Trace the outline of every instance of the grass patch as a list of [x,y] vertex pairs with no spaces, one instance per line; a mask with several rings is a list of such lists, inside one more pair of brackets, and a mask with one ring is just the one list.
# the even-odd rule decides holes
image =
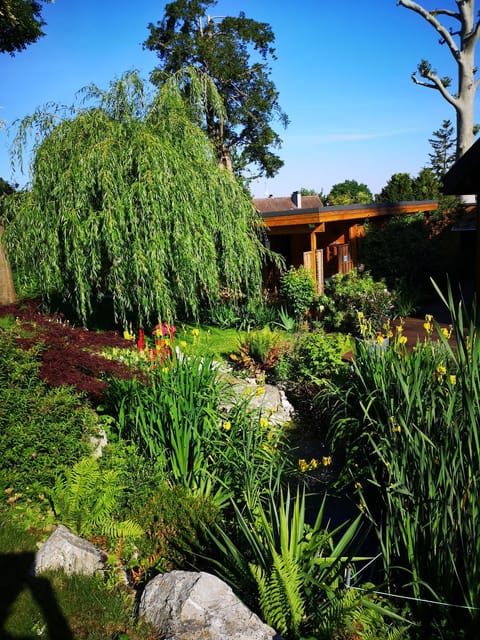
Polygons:
[[151,628],[134,618],[134,593],[123,586],[108,588],[102,576],[68,576],[62,572],[53,572],[37,577],[30,575],[38,540],[34,533],[22,530],[5,519],[0,524],[0,620],[3,626],[0,630],[0,637],[13,637],[31,638],[38,636],[51,640],[108,640],[125,637],[131,640],[152,640],[156,637]]

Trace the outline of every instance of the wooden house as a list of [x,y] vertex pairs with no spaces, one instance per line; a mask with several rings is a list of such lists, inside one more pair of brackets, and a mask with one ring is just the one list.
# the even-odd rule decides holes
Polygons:
[[274,251],[283,255],[287,265],[296,267],[303,265],[311,270],[317,289],[317,293],[322,293],[325,279],[337,273],[346,273],[358,266],[359,243],[365,234],[364,226],[366,221],[376,220],[380,223],[391,216],[406,215],[435,210],[439,206],[437,201],[402,202],[393,204],[360,204],[341,206],[323,206],[318,196],[303,196],[298,192],[294,192],[291,197],[253,199],[254,206],[264,219],[269,246]]

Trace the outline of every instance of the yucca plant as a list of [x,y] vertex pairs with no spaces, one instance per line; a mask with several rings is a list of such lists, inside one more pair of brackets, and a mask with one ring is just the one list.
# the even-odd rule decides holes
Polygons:
[[288,490],[275,493],[271,492],[264,503],[260,502],[241,511],[234,503],[236,530],[234,535],[218,526],[208,533],[220,552],[220,560],[214,562],[218,574],[237,590],[241,589],[243,597],[250,598],[250,604],[259,610],[263,618],[281,634],[289,638],[299,638],[314,630],[323,613],[324,606],[328,609],[343,581],[344,572],[352,559],[352,542],[359,528],[361,514],[353,521],[330,531],[324,520],[325,499],[312,526],[306,523],[305,492],[298,489],[294,497]]

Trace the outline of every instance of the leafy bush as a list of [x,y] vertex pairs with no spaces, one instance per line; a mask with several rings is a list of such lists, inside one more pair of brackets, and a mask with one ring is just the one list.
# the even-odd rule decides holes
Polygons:
[[284,298],[288,311],[297,320],[301,319],[304,315],[313,305],[315,298],[315,285],[310,271],[301,266],[297,268],[292,267],[281,276],[279,293],[281,298]]
[[106,375],[121,377],[132,377],[133,371],[117,361],[110,360],[101,356],[98,352],[107,347],[113,347],[124,350],[132,345],[113,331],[99,333],[70,325],[60,313],[47,315],[40,313],[39,304],[32,300],[20,305],[3,306],[0,310],[0,317],[13,317],[17,320],[11,327],[10,333],[16,336],[16,343],[26,349],[34,348],[40,362],[39,377],[51,386],[70,386],[97,402],[101,399],[107,385],[104,379]]
[[79,395],[67,387],[50,388],[39,379],[38,349],[26,351],[18,347],[15,341],[10,335],[0,332],[0,489],[14,488],[14,493],[37,493],[53,485],[58,468],[72,465],[92,449],[87,439],[98,431],[97,421],[94,412],[80,402]]
[[346,274],[338,274],[326,281],[324,295],[321,296],[320,303],[324,306],[322,319],[326,328],[332,331],[340,331],[348,333],[356,333],[358,329],[358,312],[363,313],[364,317],[369,320],[374,329],[381,329],[386,320],[393,316],[395,308],[395,295],[388,290],[384,282],[374,280],[369,273],[360,274],[356,269]]
[[143,582],[155,572],[164,572],[177,568],[188,567],[192,560],[193,553],[206,553],[208,546],[204,536],[205,527],[214,526],[220,516],[218,508],[211,499],[194,495],[181,485],[172,485],[164,481],[160,481],[139,497],[133,492],[127,504],[129,516],[137,522],[144,531],[144,536],[136,541],[138,556],[137,562],[132,562],[132,571],[135,581]]
[[385,221],[381,226],[373,222],[366,225],[366,234],[361,243],[361,259],[367,269],[375,279],[384,278],[389,288],[408,292],[413,290],[424,298],[426,293],[434,293],[431,288],[430,277],[441,278],[447,272],[453,275],[461,269],[462,257],[453,248],[450,230],[459,208],[450,200],[440,206],[440,210],[432,215],[428,223],[422,214],[407,216],[394,216]]
[[342,355],[347,349],[346,342],[344,338],[338,335],[332,334],[328,334],[321,329],[317,329],[311,332],[299,334],[293,348],[291,355],[295,377],[307,380],[319,381],[321,379],[330,378],[346,365],[342,361]]

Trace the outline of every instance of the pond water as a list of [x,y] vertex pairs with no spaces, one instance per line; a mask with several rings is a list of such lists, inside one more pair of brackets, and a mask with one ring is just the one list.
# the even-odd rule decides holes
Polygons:
[[[309,463],[314,458],[320,462],[316,469],[305,472],[304,477],[307,490],[306,503],[306,521],[310,524],[314,523],[322,503],[325,497],[324,525],[331,530],[341,527],[337,537],[342,535],[349,524],[359,515],[358,497],[342,493],[334,487],[334,482],[337,478],[344,463],[344,457],[340,451],[335,456],[325,443],[324,429],[313,420],[309,423],[308,416],[304,416],[289,432],[289,443],[293,450],[293,459],[303,459]],[[378,554],[378,541],[374,530],[365,522],[360,529],[357,539],[358,547],[354,546],[354,555],[372,558]],[[369,580],[378,581],[381,564],[381,560],[372,564],[362,575],[362,582]],[[331,463],[327,465],[322,464],[322,458],[331,459]],[[357,565],[357,571],[368,562],[362,562]]]

